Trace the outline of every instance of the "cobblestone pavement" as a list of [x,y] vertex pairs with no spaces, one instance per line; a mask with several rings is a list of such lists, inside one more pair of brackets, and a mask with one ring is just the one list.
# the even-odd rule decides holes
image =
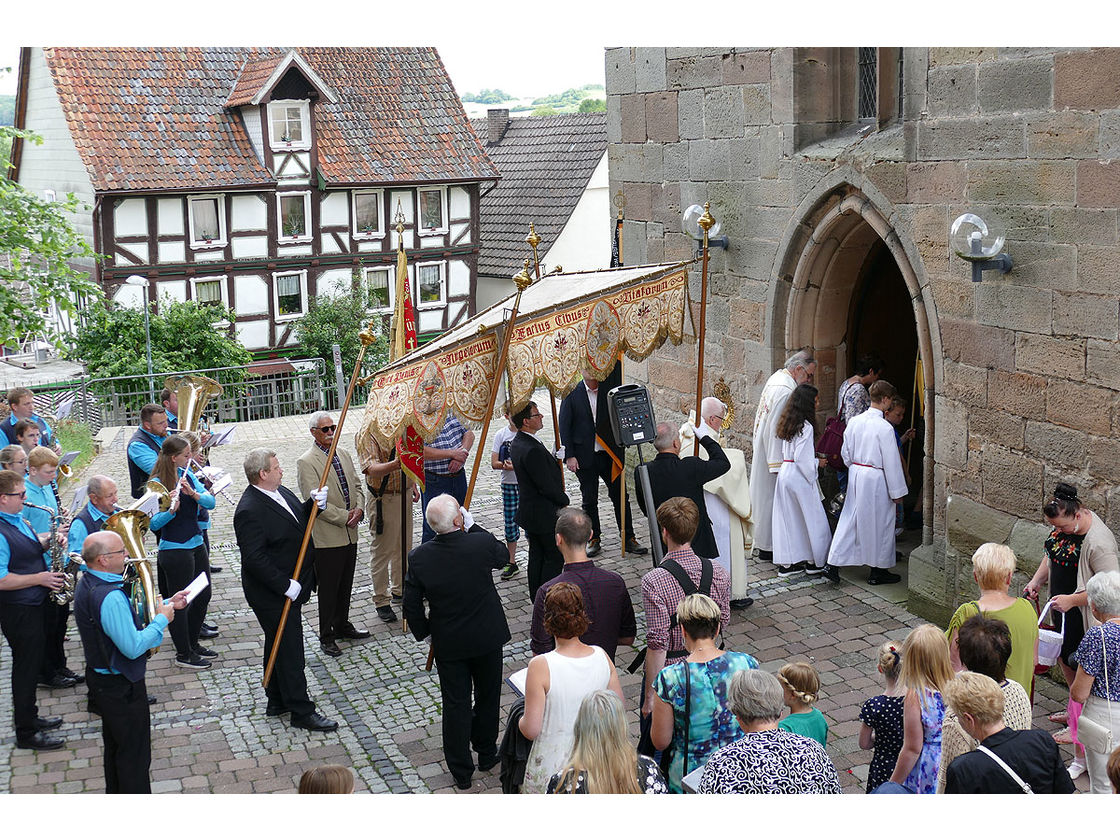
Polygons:
[[[187,673],[176,667],[169,638],[148,664],[148,688],[159,700],[152,710],[153,792],[213,793],[292,792],[304,770],[328,762],[353,767],[358,791],[458,793],[443,761],[440,731],[440,699],[437,674],[423,671],[428,646],[401,633],[401,623],[384,624],[374,613],[368,557],[368,532],[364,523],[351,610],[354,623],[373,632],[370,639],[342,644],[345,654],[336,660],[321,653],[313,629],[317,627],[317,598],[303,610],[309,692],[321,712],[341,724],[337,733],[321,734],[291,728],[285,719],[266,717],[262,677],[263,635],[242,594],[230,505],[220,498],[212,526],[213,563],[225,568],[214,576],[209,618],[221,627],[220,636],[206,643],[220,655],[211,670]],[[830,723],[829,749],[846,792],[862,792],[870,754],[857,748],[861,701],[880,691],[874,661],[875,649],[887,638],[900,640],[921,620],[906,611],[904,585],[875,590],[853,576],[838,586],[802,576],[782,580],[755,560],[751,565],[753,606],[735,614],[725,636],[729,648],[752,653],[768,671],[792,659],[809,659],[819,671],[823,686],[819,707]],[[11,728],[10,653],[3,652],[0,665],[0,792],[103,792],[100,721],[85,710],[85,688],[38,691],[40,715],[62,715],[66,749],[41,753],[16,749]],[[293,487],[296,459],[311,443],[304,417],[243,423],[237,429],[234,442],[215,450],[211,461],[230,470],[235,482],[229,493],[236,500],[246,485],[241,465],[246,451],[260,445],[275,449]],[[506,675],[527,664],[531,609],[524,571],[511,581],[498,583],[514,640],[504,649]],[[595,562],[624,575],[639,614],[639,641],[644,635],[639,579],[649,567],[649,557],[619,556],[619,542],[604,487],[600,486],[604,552]],[[129,501],[124,449],[132,428],[106,431],[107,444],[79,480],[100,472],[118,480],[123,505]],[[471,509],[477,520],[501,538],[501,501],[496,472],[489,468],[488,445]],[[1036,727],[1055,730],[1045,717],[1064,703],[1064,688],[1044,680],[1036,691]],[[476,774],[472,792],[500,793],[499,769]],[[636,710],[641,676],[621,674],[628,707]],[[80,671],[84,663],[72,621],[66,647],[71,667]],[[351,451],[361,409],[349,413],[342,443]],[[621,648],[617,659],[623,667],[634,657],[630,648]],[[503,725],[513,692],[503,687]],[[578,485],[569,474],[568,492],[578,504]],[[644,518],[637,527],[648,545]],[[68,501],[76,483],[63,488]],[[541,437],[551,443],[550,425]],[[524,570],[524,539],[519,558]]]

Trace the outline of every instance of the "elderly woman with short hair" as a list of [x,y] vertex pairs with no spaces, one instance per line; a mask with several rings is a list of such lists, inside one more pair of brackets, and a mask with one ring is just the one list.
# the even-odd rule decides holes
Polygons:
[[777,678],[764,670],[749,670],[736,673],[732,680],[728,697],[729,705],[745,735],[735,742],[716,751],[708,761],[698,789],[698,793],[840,794],[838,777],[834,765],[822,746],[816,740],[779,729],[778,724],[784,709],[783,690]]
[[[1120,571],[1108,571],[1095,574],[1087,583],[1088,606],[1099,625],[1087,630],[1076,652],[1077,670],[1070,692],[1073,700],[1084,704],[1081,717],[1110,731],[1113,747],[1120,736]],[[1111,792],[1107,770],[1109,752],[1096,752],[1086,745],[1086,763],[1090,779],[1090,792],[1095,794]]]

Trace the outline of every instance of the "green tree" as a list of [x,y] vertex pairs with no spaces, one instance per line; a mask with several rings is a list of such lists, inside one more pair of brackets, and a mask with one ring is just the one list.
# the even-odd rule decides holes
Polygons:
[[10,144],[12,137],[21,137],[25,143],[41,143],[42,139],[32,133],[0,125],[0,140],[8,141],[0,160],[0,239],[0,343],[16,344],[29,335],[44,335],[57,344],[63,343],[62,337],[50,331],[44,314],[52,304],[73,315],[77,312],[76,300],[83,301],[84,312],[92,304],[95,310],[102,299],[101,291],[87,271],[73,266],[76,261],[90,262],[97,257],[94,251],[74,229],[66,214],[78,212],[82,205],[73,194],[54,202],[43,199],[8,178]]
[[[310,357],[319,357],[325,361],[328,373],[334,369],[332,344],[339,343],[344,374],[348,378],[352,375],[360,348],[359,334],[371,321],[370,311],[377,305],[366,288],[360,282],[356,271],[351,293],[317,297],[311,301],[308,312],[299,322],[296,331],[296,338]],[[363,362],[363,376],[381,367],[388,362],[388,340],[382,331],[377,341],[367,349]],[[376,331],[381,325],[380,316],[372,316]],[[328,380],[333,381],[333,375],[328,375]]]
[[594,113],[606,111],[606,105],[605,100],[588,98],[581,101],[578,110],[579,113]]
[[555,108],[548,106],[540,106],[533,109],[531,116],[550,116],[555,115],[559,112]]
[[[232,323],[235,315],[227,308],[193,301],[174,301],[165,297],[160,303],[158,313],[150,314],[150,327],[153,370],[159,383],[167,372],[225,367],[245,367],[253,360],[249,351],[232,336],[233,326],[219,324],[224,321]],[[83,361],[92,377],[99,378],[147,374],[145,330],[143,311],[111,304],[109,308],[93,311],[68,353],[69,358]]]

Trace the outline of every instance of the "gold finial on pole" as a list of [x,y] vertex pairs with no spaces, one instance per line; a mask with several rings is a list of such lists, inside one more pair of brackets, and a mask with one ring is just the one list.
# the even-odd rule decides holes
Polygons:
[[[530,260],[526,257],[522,270],[515,274],[512,278],[516,285],[519,293],[523,292],[527,287],[533,283],[533,277],[529,274]],[[538,267],[538,278],[539,276],[539,265]]]
[[400,199],[398,202],[397,209],[394,218],[395,225],[399,236],[403,236],[403,232],[405,220],[405,214],[404,216],[402,205]]
[[[525,241],[531,246],[533,255],[533,262],[535,265],[535,274],[537,280],[541,279],[540,263],[539,262],[537,248],[542,239],[536,234],[534,223],[530,222],[530,230]],[[530,262],[526,259],[526,271]]]

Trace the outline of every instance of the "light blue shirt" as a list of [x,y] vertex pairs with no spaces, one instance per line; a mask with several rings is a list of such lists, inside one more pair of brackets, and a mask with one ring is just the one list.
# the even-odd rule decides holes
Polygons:
[[26,495],[25,506],[21,512],[21,516],[29,523],[36,534],[49,533],[51,525],[51,515],[42,510],[26,507],[26,503],[38,505],[52,509],[57,514],[58,510],[56,497],[50,484],[41,487],[30,480],[25,480]]
[[[158,453],[152,450],[141,442],[133,442],[128,445],[127,452],[128,458],[134,462],[138,467],[150,475],[156,464]],[[169,436],[156,436],[141,427],[140,431],[156,443],[159,449]]]
[[[76,552],[80,553],[85,539],[89,534],[86,526],[84,522],[78,518],[74,518],[70,526],[68,540],[68,552],[72,553]],[[86,505],[94,522],[103,522],[107,519],[109,515],[102,512],[95,507],[91,502]]]
[[[192,473],[186,472],[188,478],[194,488],[199,493],[198,506],[211,511],[216,505],[215,497],[206,491],[204,487]],[[176,543],[166,540],[161,540],[157,546],[158,550],[192,549],[204,544],[200,529],[199,533],[184,543]],[[151,517],[150,530],[158,530],[168,524],[179,512],[162,511]],[[184,476],[184,470],[179,467],[178,472],[179,477]]]
[[[30,525],[20,516],[3,512],[0,512],[0,517],[16,527],[23,533],[38,542],[38,537],[32,530]],[[8,575],[11,553],[10,547],[6,539],[0,539],[0,579]],[[43,552],[44,570],[49,570],[49,556],[47,552]]]
[[[30,419],[36,423],[40,428],[41,432],[40,444],[49,447],[54,444],[53,432],[49,424],[46,420],[36,413],[32,413]],[[8,420],[9,424],[14,427],[21,421],[10,413]]]
[[[151,623],[143,630],[136,629],[127,597],[121,588],[109,593],[103,600],[100,612],[101,627],[124,656],[129,659],[136,659],[161,642],[169,622],[162,614],[157,614]],[[96,570],[87,570],[87,573],[109,582],[122,582],[124,577],[117,574]],[[101,673],[121,673],[114,669],[95,669]]]

